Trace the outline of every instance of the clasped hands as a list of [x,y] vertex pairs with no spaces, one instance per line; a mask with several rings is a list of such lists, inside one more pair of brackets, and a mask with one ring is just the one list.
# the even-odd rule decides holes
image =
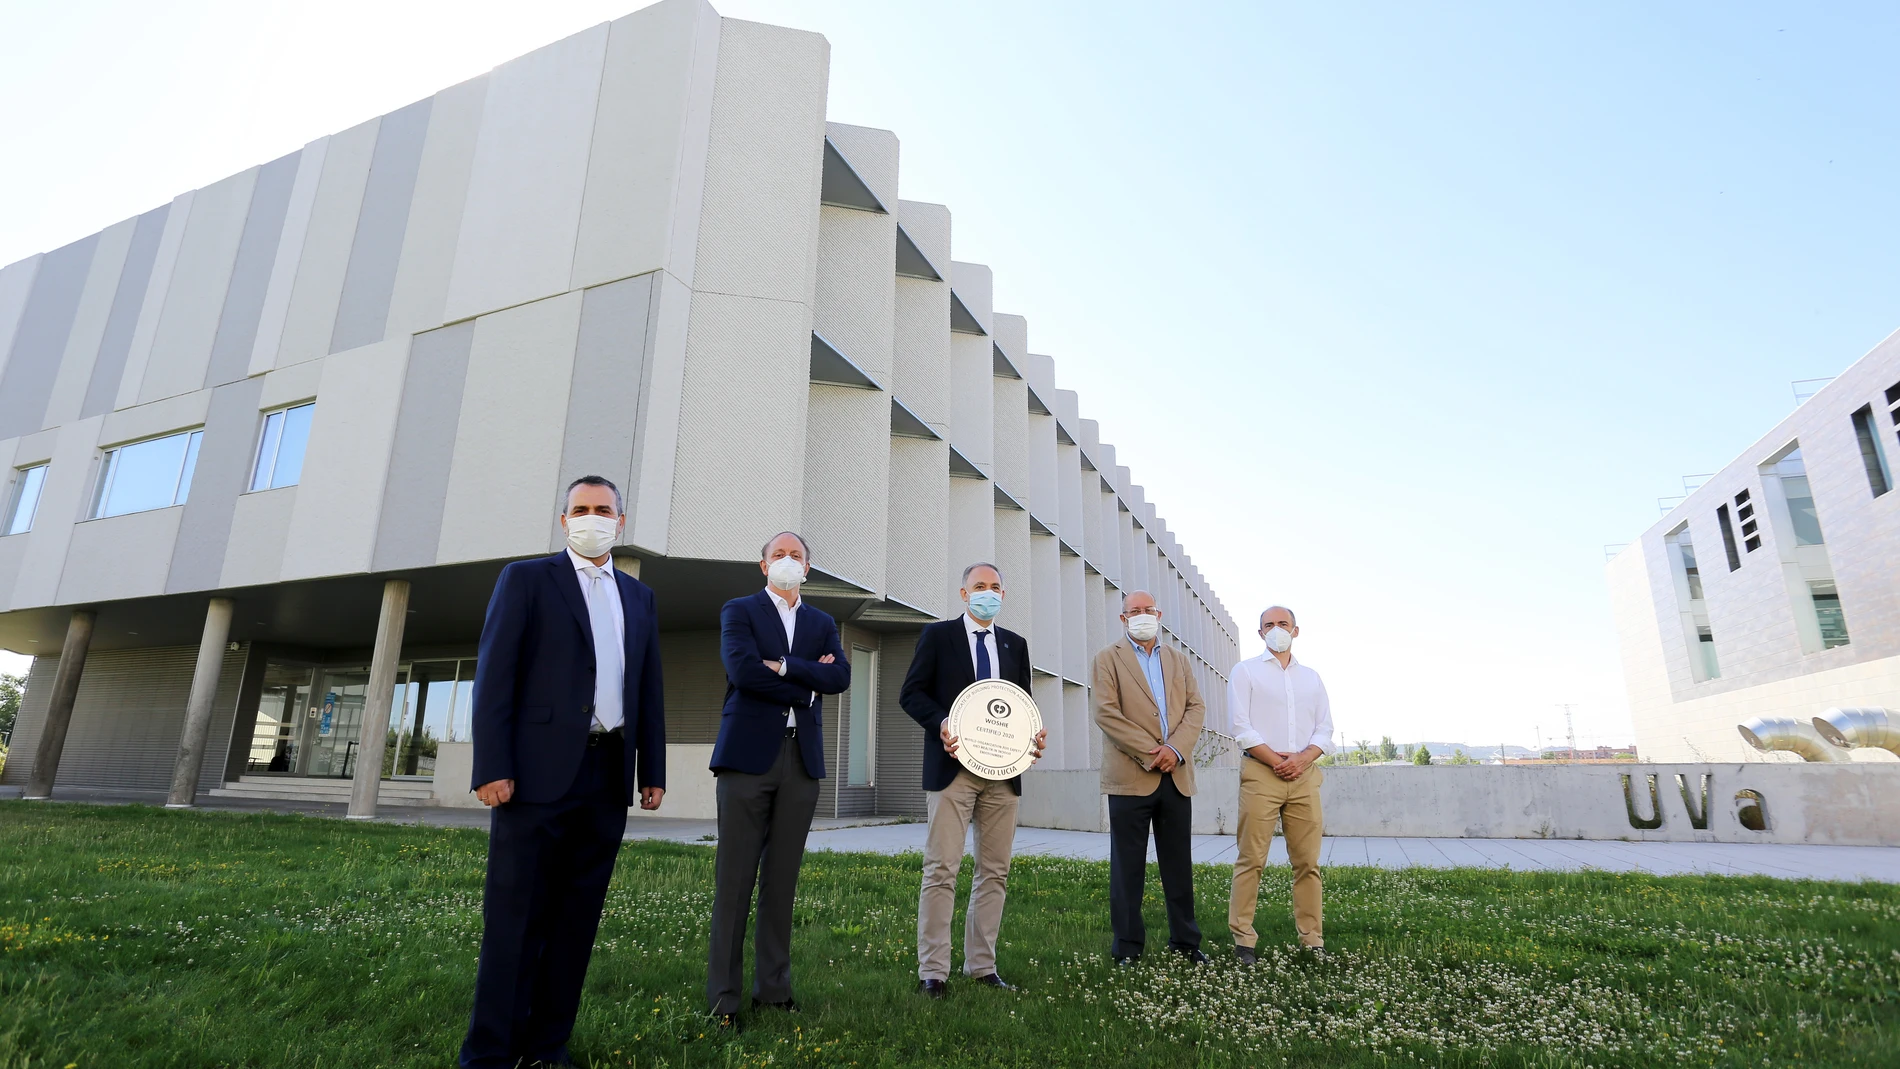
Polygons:
[[[940,725],[940,740],[947,754],[955,756],[959,743],[958,737],[949,733],[947,717]],[[1045,728],[1038,732],[1033,741],[1034,751],[1032,758],[1032,764],[1040,759],[1046,746],[1047,729]]]
[[1249,749],[1247,753],[1268,766],[1275,775],[1285,781],[1291,782],[1297,780],[1312,764],[1315,758],[1304,751],[1293,754],[1282,754],[1262,744]]

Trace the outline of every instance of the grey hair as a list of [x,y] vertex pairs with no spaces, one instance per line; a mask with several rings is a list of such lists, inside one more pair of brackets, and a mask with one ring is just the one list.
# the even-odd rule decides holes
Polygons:
[[962,571],[961,584],[967,587],[971,573],[978,568],[988,568],[997,573],[999,584],[1003,579],[1000,568],[990,562],[976,562],[969,565]]
[[[1128,606],[1129,599],[1136,594],[1146,594],[1153,601],[1153,596],[1150,592],[1143,590],[1132,590],[1121,593],[1121,609],[1123,614],[1126,614]],[[1155,607],[1157,613],[1159,610],[1158,603]]]
[[1264,628],[1265,624],[1264,619],[1267,613],[1271,612],[1276,609],[1279,609],[1286,612],[1294,627],[1298,627],[1296,614],[1289,608],[1283,605],[1272,605],[1261,611],[1259,625]]
[[605,477],[597,475],[583,475],[569,484],[564,494],[563,513],[566,509],[566,501],[571,499],[572,490],[583,485],[594,486],[603,486],[609,489],[614,495],[616,513],[624,514],[624,507],[622,495],[616,485]]
[[811,561],[811,552],[808,544],[802,536],[796,532],[787,530],[779,532],[768,538],[761,548],[760,555],[761,560],[765,559],[773,542],[786,535],[790,535],[799,541],[807,563]]

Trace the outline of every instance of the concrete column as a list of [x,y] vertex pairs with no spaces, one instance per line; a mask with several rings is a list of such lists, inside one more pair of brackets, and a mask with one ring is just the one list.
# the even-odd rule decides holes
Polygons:
[[213,597],[210,601],[201,638],[170,790],[166,808],[188,808],[193,805],[208,742],[214,702],[234,610],[233,599]]
[[71,614],[54,682],[46,720],[39,742],[24,799],[49,799],[63,750],[97,614],[90,610],[76,610]]
[[614,568],[634,579],[639,580],[641,567],[641,558],[629,556],[613,556],[611,563]]
[[385,583],[368,684],[369,691],[359,741],[357,764],[354,772],[348,818],[365,820],[375,817],[382,761],[386,747],[391,708],[410,591],[409,581],[401,579],[389,579]]

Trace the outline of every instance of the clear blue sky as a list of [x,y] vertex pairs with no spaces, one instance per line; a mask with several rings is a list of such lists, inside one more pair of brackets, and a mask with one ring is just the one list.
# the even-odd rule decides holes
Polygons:
[[[1874,5],[950,4],[731,0],[722,13],[822,31],[832,43],[832,119],[894,129],[902,141],[904,196],[952,206],[957,256],[994,266],[998,308],[1028,316],[1032,350],[1049,354],[1241,623],[1253,654],[1251,615],[1269,601],[1293,605],[1306,629],[1298,650],[1328,678],[1344,737],[1549,742],[1562,720],[1554,704],[1575,701],[1581,743],[1631,738],[1602,571],[1604,544],[1628,541],[1658,518],[1654,499],[1728,460],[1792,408],[1790,380],[1835,374],[1900,324],[1896,200],[1900,9]],[[362,2],[289,5],[188,0],[162,5],[72,0],[0,13],[0,264],[54,246],[638,5],[630,3]]]

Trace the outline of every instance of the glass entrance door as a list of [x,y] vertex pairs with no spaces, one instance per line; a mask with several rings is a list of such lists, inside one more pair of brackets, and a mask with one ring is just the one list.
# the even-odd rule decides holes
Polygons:
[[303,746],[302,730],[311,695],[313,672],[312,668],[270,664],[266,668],[246,771],[250,773],[291,773],[296,766],[298,755]]
[[349,777],[353,772],[356,753],[360,746],[360,732],[367,696],[369,673],[367,669],[352,668],[336,669],[326,668],[319,671],[319,682],[309,703],[316,715],[306,715],[304,735],[307,741],[294,770],[303,775],[318,777]]

